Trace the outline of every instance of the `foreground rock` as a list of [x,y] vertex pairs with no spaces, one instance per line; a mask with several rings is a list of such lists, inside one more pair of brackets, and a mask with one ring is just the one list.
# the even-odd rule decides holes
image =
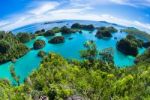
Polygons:
[[65,39],[63,36],[57,36],[48,41],[50,43],[55,44],[64,43]]
[[35,50],[43,48],[45,45],[46,44],[44,40],[36,40],[33,45],[33,47]]

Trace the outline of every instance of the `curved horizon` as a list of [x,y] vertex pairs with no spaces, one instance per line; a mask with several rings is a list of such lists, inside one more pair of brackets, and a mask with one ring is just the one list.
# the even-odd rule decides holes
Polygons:
[[150,1],[148,0],[139,1],[119,0],[105,0],[107,1],[99,0],[95,0],[94,2],[89,0],[83,0],[85,1],[79,0],[63,0],[65,1],[57,0],[44,0],[40,1],[22,0],[4,0],[6,1],[1,1],[0,8],[1,13],[0,22],[0,30],[4,30],[7,31],[31,24],[36,23],[48,21],[62,20],[66,19],[67,20],[86,20],[101,21],[105,21],[125,26],[134,27],[139,29],[143,31],[150,32]]

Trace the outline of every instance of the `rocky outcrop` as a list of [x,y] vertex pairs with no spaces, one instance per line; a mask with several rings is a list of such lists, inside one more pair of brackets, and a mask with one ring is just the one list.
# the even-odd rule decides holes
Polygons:
[[55,44],[64,43],[65,39],[63,36],[57,36],[48,41],[50,43]]
[[135,44],[133,43],[127,39],[121,39],[117,44],[117,49],[121,52],[127,55],[136,56],[138,53],[138,49],[137,45],[133,45]]
[[46,44],[44,40],[36,40],[33,45],[33,47],[35,50],[43,48],[45,45]]

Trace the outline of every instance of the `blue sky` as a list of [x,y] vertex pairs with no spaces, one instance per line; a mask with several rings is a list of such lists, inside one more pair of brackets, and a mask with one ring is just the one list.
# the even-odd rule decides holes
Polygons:
[[66,19],[76,19],[87,20],[106,21],[111,22],[127,26],[131,26],[139,28],[145,31],[150,32],[150,0],[0,0],[0,30],[10,30],[26,25],[39,22]]

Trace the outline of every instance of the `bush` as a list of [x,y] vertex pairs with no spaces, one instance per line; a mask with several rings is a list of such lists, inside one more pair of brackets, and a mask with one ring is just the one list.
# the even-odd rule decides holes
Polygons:
[[33,45],[33,47],[35,50],[43,48],[45,45],[45,41],[43,40],[36,40]]

